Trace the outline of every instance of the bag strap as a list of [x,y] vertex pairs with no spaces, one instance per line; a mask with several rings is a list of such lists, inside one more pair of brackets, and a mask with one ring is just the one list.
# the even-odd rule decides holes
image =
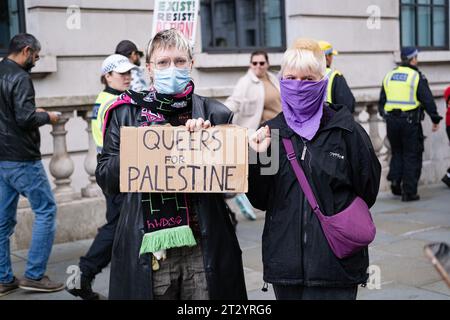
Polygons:
[[288,160],[289,160],[297,178],[304,193],[308,201],[314,212],[318,215],[323,215],[320,209],[311,187],[309,183],[303,170],[297,160],[293,144],[291,140],[283,137],[283,142],[287,155]]

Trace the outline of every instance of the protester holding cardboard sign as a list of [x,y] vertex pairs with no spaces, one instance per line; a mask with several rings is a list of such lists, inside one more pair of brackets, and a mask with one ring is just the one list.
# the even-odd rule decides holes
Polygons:
[[[113,248],[109,297],[115,299],[247,299],[241,254],[238,241],[233,229],[222,194],[205,192],[201,193],[132,192],[123,194],[125,198],[122,206]],[[172,29],[157,33],[149,45],[147,52],[147,66],[152,78],[153,85],[150,91],[138,93],[129,90],[112,106],[106,117],[104,130],[104,148],[96,172],[97,181],[106,194],[118,194],[120,186],[121,139],[121,127],[138,127],[151,128],[159,125],[184,126],[185,132],[207,131],[211,126],[231,123],[232,113],[221,103],[194,94],[194,84],[191,78],[193,62],[192,49],[187,40],[177,31]],[[158,135],[154,129],[153,136],[146,136],[145,148],[153,149],[159,136],[162,140],[163,130]],[[217,146],[217,142],[204,138],[196,141],[199,148],[208,141]],[[165,134],[164,143],[169,144],[172,138]],[[150,188],[149,180],[145,178],[144,182]]]
[[[367,245],[357,247],[358,251],[344,258],[338,258],[337,250],[333,250],[336,238],[348,240],[341,235],[353,232],[358,233],[373,226],[367,208],[375,203],[379,187],[381,167],[373,148],[369,137],[363,128],[355,122],[352,115],[346,107],[326,103],[326,91],[327,85],[325,56],[316,41],[301,39],[285,53],[282,64],[282,78],[280,82],[283,113],[269,121],[250,138],[250,147],[258,153],[275,152],[271,147],[277,141],[281,147],[278,153],[279,171],[272,175],[261,175],[261,169],[265,166],[260,163],[251,165],[249,171],[249,199],[256,208],[267,211],[263,239],[264,281],[273,284],[277,299],[315,299],[356,299],[358,285],[366,282],[368,278],[367,271],[369,264]],[[336,217],[356,200],[366,206],[365,210],[354,210],[349,213],[356,213],[344,222],[339,221],[332,230],[328,221],[336,222]],[[354,218],[366,213],[367,220]],[[318,206],[311,207],[314,197]],[[363,221],[361,229],[357,223]]]

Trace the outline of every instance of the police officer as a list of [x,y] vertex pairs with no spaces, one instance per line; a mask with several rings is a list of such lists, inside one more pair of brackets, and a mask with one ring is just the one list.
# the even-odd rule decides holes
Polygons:
[[[80,258],[79,266],[81,271],[80,284],[79,288],[67,288],[67,291],[76,297],[80,297],[84,300],[98,300],[101,296],[92,290],[92,284],[95,278],[111,261],[112,248],[117,224],[119,220],[121,204],[123,197],[120,193],[116,195],[105,195],[106,205],[106,224],[99,228],[96,236],[91,246],[86,254]],[[92,128],[93,137],[96,144],[98,153],[101,153],[103,148],[103,138],[102,129],[106,114],[121,93],[129,89],[131,81],[131,72],[136,66],[130,62],[128,58],[121,55],[115,54],[106,58],[102,65],[102,73],[101,82],[105,85],[105,89],[100,93],[96,101],[93,109]]]
[[337,70],[330,69],[334,58],[338,53],[329,42],[323,41],[319,41],[319,44],[326,57],[327,67],[326,73],[329,79],[327,91],[327,102],[334,104],[339,104],[344,105],[348,107],[352,114],[355,110],[355,99],[342,73]]
[[437,112],[437,108],[426,78],[418,69],[418,50],[412,47],[408,47],[401,50],[402,64],[387,74],[384,79],[379,102],[379,112],[386,121],[387,127],[387,136],[391,145],[392,155],[388,177],[393,195],[402,195],[402,201],[415,201],[421,199],[417,192],[417,187],[422,167],[422,156],[424,149],[424,137],[421,122],[424,118],[423,108],[427,112],[433,123],[433,133],[439,129],[439,124],[442,119]]

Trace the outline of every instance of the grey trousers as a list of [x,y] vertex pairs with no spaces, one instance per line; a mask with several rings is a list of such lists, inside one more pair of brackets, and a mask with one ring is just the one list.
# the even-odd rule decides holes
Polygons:
[[159,261],[160,269],[153,272],[153,291],[155,300],[209,300],[208,288],[204,266],[202,251],[199,243],[197,246],[190,248],[189,247],[175,248],[167,250],[167,259],[164,261]]

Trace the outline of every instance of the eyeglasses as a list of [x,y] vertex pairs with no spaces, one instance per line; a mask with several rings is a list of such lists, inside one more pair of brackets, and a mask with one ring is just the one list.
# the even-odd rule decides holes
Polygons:
[[253,66],[257,66],[258,64],[259,63],[260,66],[263,66],[267,63],[262,61],[260,62],[256,62],[252,62]]
[[150,61],[156,66],[154,67],[158,70],[162,70],[166,69],[170,67],[173,60],[174,66],[181,69],[186,68],[190,65],[189,64],[190,60],[186,57],[177,57],[172,60],[171,58],[167,57],[160,57],[155,60],[156,61]]

